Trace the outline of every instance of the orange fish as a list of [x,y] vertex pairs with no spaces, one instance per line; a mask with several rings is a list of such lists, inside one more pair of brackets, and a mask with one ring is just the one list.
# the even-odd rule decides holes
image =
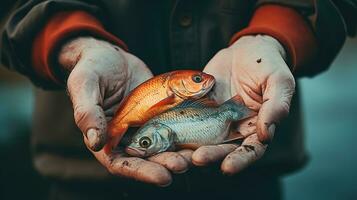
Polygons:
[[113,147],[117,146],[120,140],[129,127],[137,127],[142,125],[150,119],[155,116],[179,104],[187,99],[199,99],[209,92],[215,82],[214,76],[199,71],[189,70],[178,70],[159,75],[152,78],[141,84],[133,90],[130,93],[122,102],[113,118],[108,125],[109,141],[105,147],[105,152],[110,153]]

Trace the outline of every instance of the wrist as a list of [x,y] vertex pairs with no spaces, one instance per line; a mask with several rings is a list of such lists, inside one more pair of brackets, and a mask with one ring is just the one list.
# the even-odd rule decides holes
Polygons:
[[286,63],[287,58],[287,54],[286,51],[281,43],[276,39],[275,38],[268,35],[245,35],[247,36],[243,36],[233,43],[230,47],[234,48],[241,47],[242,47],[248,51],[252,52],[257,52],[260,50],[259,49],[263,51],[268,52],[272,55],[280,55]]
[[299,12],[292,8],[286,6],[275,4],[264,4],[256,9],[247,27],[233,35],[230,43],[232,43],[241,37],[247,35],[264,34],[272,36],[278,40],[285,48],[286,52],[288,58],[284,60],[289,63],[289,67],[292,72],[300,70],[308,66],[309,63],[315,58],[318,46],[314,33],[306,20]]
[[58,62],[64,71],[71,72],[80,59],[88,57],[94,57],[92,56],[98,57],[102,56],[107,57],[117,56],[118,54],[122,54],[123,50],[120,47],[113,45],[107,41],[96,39],[92,37],[79,37],[69,41],[63,45],[60,49],[58,56]]
[[39,77],[47,81],[50,81],[57,85],[62,87],[68,75],[68,71],[72,70],[75,64],[78,59],[78,55],[82,55],[79,53],[72,56],[66,60],[65,65],[59,64],[59,57],[58,53],[63,46],[63,42],[68,41],[74,36],[83,34],[99,38],[117,45],[127,50],[125,43],[114,35],[106,31],[101,22],[94,16],[84,11],[78,10],[74,10],[70,11],[61,11],[56,13],[46,21],[41,31],[36,36],[33,42],[32,49],[32,65],[35,72]]
[[267,35],[261,35],[261,38],[263,42],[273,50],[274,50],[278,51],[281,56],[284,60],[286,63],[287,61],[287,53],[284,47],[278,40],[271,36]]

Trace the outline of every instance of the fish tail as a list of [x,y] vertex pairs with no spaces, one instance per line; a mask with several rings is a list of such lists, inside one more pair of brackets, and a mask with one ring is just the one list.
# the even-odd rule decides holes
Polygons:
[[103,149],[105,154],[108,155],[112,153],[113,147],[112,141],[111,141],[107,142],[107,143],[104,147]]
[[237,121],[243,119],[253,116],[256,113],[244,105],[244,104],[241,98],[237,95],[224,102],[220,107],[221,110],[227,110],[231,112],[232,114],[232,119],[233,121]]
[[104,147],[104,151],[106,154],[110,154],[112,152],[113,148],[117,146],[124,135],[128,128],[128,125],[126,124],[113,125],[113,123],[110,123],[108,126],[108,130],[110,139]]
[[122,136],[117,137],[119,136],[109,139],[107,143],[104,147],[104,151],[107,155],[111,153],[116,146],[118,146],[119,143],[122,138]]

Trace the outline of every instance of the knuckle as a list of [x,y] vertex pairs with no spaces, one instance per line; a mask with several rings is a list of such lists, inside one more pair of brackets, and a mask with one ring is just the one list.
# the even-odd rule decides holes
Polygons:
[[283,84],[289,88],[295,89],[295,79],[293,75],[290,71],[288,67],[287,68],[286,70],[282,70],[276,71],[272,74],[272,77],[271,77],[274,82],[278,82],[282,84]]
[[113,159],[111,159],[105,164],[104,165],[106,169],[107,169],[110,174],[114,174],[114,164]]
[[223,56],[227,54],[228,54],[229,50],[226,48],[219,50],[216,54],[216,56]]
[[83,129],[92,128],[99,129],[100,131],[101,132],[106,130],[106,126],[107,126],[105,117],[101,107],[97,105],[89,105],[79,104],[74,106],[74,116],[75,122],[79,128],[83,131],[87,131]]
[[122,166],[126,165],[124,164],[129,162],[128,161],[124,161],[120,163],[120,161],[116,161],[113,157],[112,159],[110,159],[106,166],[107,169],[109,173],[113,174],[114,175],[119,175],[121,174],[120,167],[119,170],[117,166],[121,164]]
[[[93,74],[93,72],[84,67],[75,67],[71,73],[70,74],[67,81],[69,87],[70,86],[74,85],[73,86],[81,80],[83,80],[83,78],[87,78],[92,77],[89,75]],[[78,66],[80,66],[79,63]]]
[[217,154],[221,153],[215,149],[213,149],[207,146],[202,146],[204,147],[199,147],[201,148],[195,151],[192,156],[192,160],[194,164],[199,166],[204,165],[205,165],[208,163],[212,162],[216,160],[216,157],[221,157]]
[[88,121],[90,116],[94,114],[92,108],[91,110],[90,106],[82,105],[76,105],[74,108],[74,116],[76,124],[81,128],[82,128],[82,125],[86,124]]
[[279,108],[278,109],[278,113],[279,113],[284,117],[288,115],[290,110],[290,101],[288,102],[287,100],[283,100],[280,104]]
[[74,114],[75,120],[77,124],[83,121],[86,117],[88,115],[87,110],[88,110],[86,106],[82,105],[76,105],[74,108]]
[[138,58],[132,55],[131,56],[130,58],[132,59],[129,59],[130,64],[136,66],[146,66],[145,63]]
[[290,73],[289,74],[286,79],[286,83],[289,87],[290,86],[291,89],[294,90],[296,86],[296,84],[294,76]]

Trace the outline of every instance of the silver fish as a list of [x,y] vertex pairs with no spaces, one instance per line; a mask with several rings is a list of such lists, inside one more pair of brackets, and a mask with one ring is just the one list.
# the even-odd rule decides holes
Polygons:
[[218,106],[213,100],[203,99],[194,101],[190,100],[187,100],[175,107],[151,119],[133,135],[131,141],[125,150],[130,155],[140,157],[146,157],[178,147],[185,148],[197,148],[203,145],[218,144],[224,142],[229,134],[231,122],[240,120],[251,116],[253,112],[236,99],[233,98]]

